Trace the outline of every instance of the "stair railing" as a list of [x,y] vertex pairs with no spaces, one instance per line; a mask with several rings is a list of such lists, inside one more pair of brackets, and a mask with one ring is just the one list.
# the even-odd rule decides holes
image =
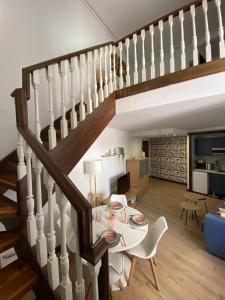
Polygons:
[[[27,208],[27,236],[31,247],[35,246],[38,262],[41,267],[47,266],[49,286],[54,290],[60,285],[61,291],[61,299],[73,299],[72,286],[69,274],[69,264],[66,235],[66,207],[69,200],[73,210],[73,224],[74,232],[78,234],[76,249],[76,273],[77,277],[76,284],[76,299],[84,299],[85,289],[82,268],[82,262],[85,260],[90,271],[94,293],[94,299],[107,299],[109,295],[108,268],[107,263],[101,263],[107,261],[107,244],[103,241],[93,245],[91,206],[70,180],[67,175],[53,159],[51,152],[61,140],[68,137],[69,132],[77,128],[87,117],[93,113],[93,102],[95,110],[109,95],[109,89],[112,94],[113,80],[111,62],[112,42],[74,53],[23,69],[23,87],[14,91],[19,141],[18,139],[18,179],[21,180],[26,174],[27,186],[27,194],[26,198]],[[61,276],[59,270],[59,261],[56,251],[56,227],[55,212],[57,205],[60,213],[58,224],[60,232],[61,248],[60,262]],[[45,234],[43,207],[43,183],[47,192],[48,214],[47,234]],[[34,107],[34,127],[29,120],[28,115],[32,110],[27,101],[30,97]],[[101,285],[98,291],[98,275],[104,278],[105,286]],[[47,120],[43,119],[41,113],[43,109],[49,111]],[[42,131],[48,130],[47,140],[42,141]],[[57,105],[57,99],[60,99],[60,109],[57,113],[53,110]],[[113,116],[112,111],[104,111],[105,115]],[[46,128],[42,125],[45,121],[50,126]],[[30,92],[33,87],[33,98]],[[112,104],[113,95],[109,99]],[[75,110],[78,104],[79,111]]]

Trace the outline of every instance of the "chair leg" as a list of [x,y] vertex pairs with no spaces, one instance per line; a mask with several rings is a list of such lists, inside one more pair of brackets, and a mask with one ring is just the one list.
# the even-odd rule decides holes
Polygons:
[[151,268],[152,270],[153,275],[157,291],[159,291],[159,287],[157,278],[156,273],[155,267],[153,261],[152,257],[150,260],[149,258]]
[[204,202],[206,213],[208,213],[208,210],[206,201],[204,201]]
[[129,286],[132,280],[133,273],[135,268],[136,261],[136,257],[134,255],[132,258],[132,263],[130,272],[128,282],[128,284]]
[[157,265],[156,259],[155,256],[152,258],[155,266]]

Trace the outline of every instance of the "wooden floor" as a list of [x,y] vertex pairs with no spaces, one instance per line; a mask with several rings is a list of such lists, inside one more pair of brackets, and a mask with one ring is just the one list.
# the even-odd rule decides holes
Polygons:
[[[202,234],[196,224],[190,218],[187,228],[180,218],[180,214],[181,210],[179,204],[183,199],[183,195],[186,190],[186,186],[159,180],[153,180],[149,190],[142,198],[138,209],[141,211],[152,221],[156,220],[159,216],[165,216],[168,222],[169,230],[164,236],[159,245],[157,255],[157,264],[156,268],[159,280],[160,292],[157,292],[153,284],[153,277],[151,272],[149,262],[138,259],[132,285],[122,291],[113,293],[113,300],[131,300],[135,299],[144,300],[155,300],[159,299],[174,300],[221,300],[225,299],[225,261],[209,254],[205,251]],[[213,210],[218,204],[218,199],[210,198],[208,202],[209,210]],[[202,208],[201,215],[204,216],[204,208]]]

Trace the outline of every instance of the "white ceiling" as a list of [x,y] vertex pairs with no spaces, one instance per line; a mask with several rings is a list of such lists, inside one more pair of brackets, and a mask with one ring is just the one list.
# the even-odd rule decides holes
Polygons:
[[126,130],[137,133],[138,131],[142,137],[144,131],[171,128],[191,131],[197,129],[202,129],[216,127],[225,126],[225,95],[218,95],[220,96],[204,97],[199,99],[163,105],[147,108],[143,110],[129,112],[121,114],[117,114],[111,122],[109,126],[115,128]]

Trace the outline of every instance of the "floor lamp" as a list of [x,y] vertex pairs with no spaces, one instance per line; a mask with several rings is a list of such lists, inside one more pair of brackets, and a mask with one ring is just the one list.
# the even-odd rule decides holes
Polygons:
[[96,176],[102,173],[103,165],[103,161],[101,160],[96,160],[92,161],[87,161],[86,164],[86,174],[90,174],[89,175],[94,177],[94,193],[92,193],[91,198],[91,202],[92,206],[97,206],[101,205],[100,199],[99,195],[96,190]]

